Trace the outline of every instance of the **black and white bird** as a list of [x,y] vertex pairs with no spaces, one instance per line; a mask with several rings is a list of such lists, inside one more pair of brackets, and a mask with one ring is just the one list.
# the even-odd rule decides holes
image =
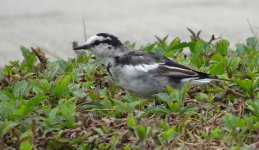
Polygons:
[[214,76],[202,72],[196,71],[178,63],[177,63],[162,55],[150,52],[138,50],[130,49],[124,46],[118,38],[110,34],[106,33],[99,33],[89,38],[85,44],[81,46],[74,47],[74,50],[78,50],[87,49],[91,51],[95,56],[100,58],[107,67],[108,71],[112,77],[119,85],[135,95],[142,97],[149,97],[160,92],[166,92],[166,86],[171,86],[174,88],[180,88],[187,82],[191,85],[198,85],[210,83],[211,81],[218,80],[222,80]]

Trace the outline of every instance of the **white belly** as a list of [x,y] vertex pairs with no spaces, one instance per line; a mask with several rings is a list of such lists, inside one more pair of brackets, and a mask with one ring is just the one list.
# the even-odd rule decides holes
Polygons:
[[143,97],[151,97],[152,95],[166,90],[165,88],[169,83],[167,77],[161,77],[155,76],[152,74],[148,72],[148,69],[139,67],[128,66],[123,68],[123,67],[118,66],[120,67],[112,67],[110,71],[113,77],[113,79],[117,82],[124,88],[135,95]]

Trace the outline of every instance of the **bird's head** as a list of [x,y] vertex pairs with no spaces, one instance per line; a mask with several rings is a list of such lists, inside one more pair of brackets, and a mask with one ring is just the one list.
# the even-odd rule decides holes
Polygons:
[[85,44],[80,46],[74,47],[74,50],[89,50],[96,56],[100,58],[105,58],[114,57],[120,55],[122,52],[123,54],[123,45],[120,40],[116,37],[110,34],[106,33],[100,33],[93,36],[92,36],[87,40]]

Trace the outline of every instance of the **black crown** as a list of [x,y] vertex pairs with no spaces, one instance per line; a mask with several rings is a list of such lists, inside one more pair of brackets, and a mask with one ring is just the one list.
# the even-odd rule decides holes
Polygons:
[[115,47],[115,48],[118,47],[119,47],[123,45],[119,39],[115,36],[107,33],[98,33],[97,36],[102,36],[106,38],[108,37],[111,39],[106,39],[102,41],[97,41],[93,44],[97,45],[101,43],[106,43]]

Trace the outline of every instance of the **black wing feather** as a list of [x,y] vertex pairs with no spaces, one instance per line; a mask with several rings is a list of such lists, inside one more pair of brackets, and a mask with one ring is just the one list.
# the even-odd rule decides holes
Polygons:
[[120,56],[116,56],[115,62],[119,65],[131,65],[136,66],[134,65],[149,64],[159,64],[158,68],[152,71],[152,72],[157,74],[158,75],[172,77],[182,78],[195,77],[199,77],[200,79],[205,78],[215,78],[217,77],[213,77],[206,73],[199,72],[191,69],[185,66],[175,62],[162,55],[150,52],[144,51],[138,51],[134,50]]

